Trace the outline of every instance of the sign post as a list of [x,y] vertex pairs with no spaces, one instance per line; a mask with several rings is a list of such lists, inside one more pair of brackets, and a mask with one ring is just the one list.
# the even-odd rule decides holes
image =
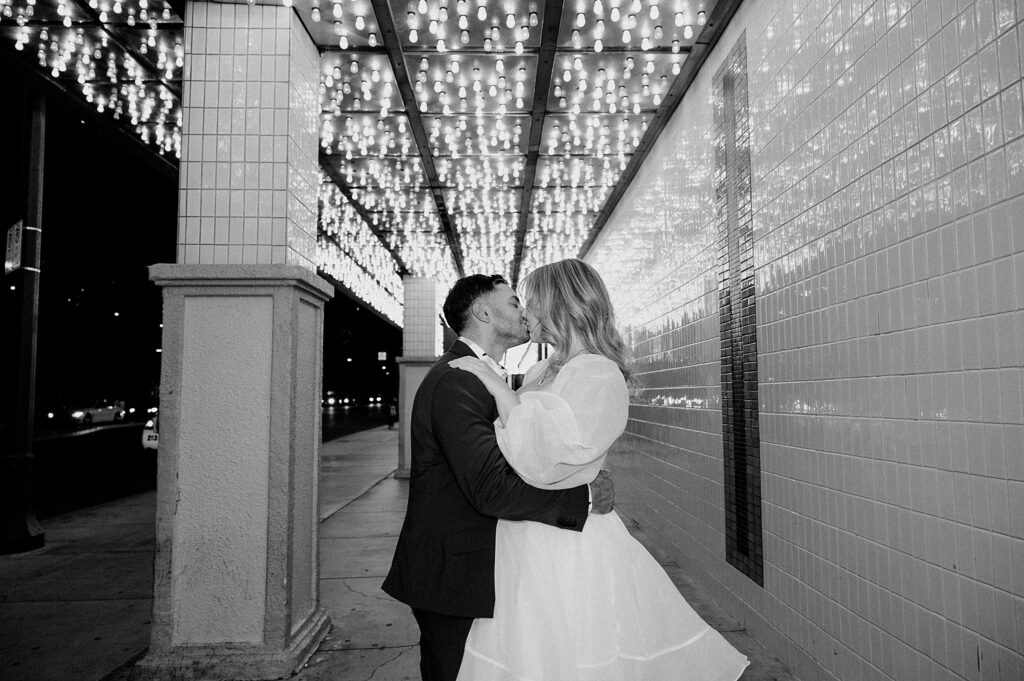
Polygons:
[[0,554],[17,553],[36,549],[44,546],[45,534],[34,511],[34,458],[32,447],[34,428],[36,362],[38,320],[41,230],[43,195],[45,129],[45,99],[38,90],[27,88],[25,104],[27,143],[25,170],[25,218],[7,231],[7,246],[5,258],[5,276],[10,276],[11,285],[16,290],[11,328],[16,350],[4,361],[9,362],[4,381],[5,402],[13,405],[0,456]]

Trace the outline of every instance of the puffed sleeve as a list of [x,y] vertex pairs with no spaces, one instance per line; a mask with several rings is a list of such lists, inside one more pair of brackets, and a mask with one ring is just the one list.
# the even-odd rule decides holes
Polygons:
[[510,464],[522,478],[533,486],[548,489],[564,489],[591,482],[599,471],[608,448],[625,429],[628,416],[628,391],[623,376],[614,362],[599,355],[586,354],[575,357],[560,370],[550,391],[531,391],[520,394],[521,403],[512,410],[504,427],[496,425],[497,440],[502,452]]

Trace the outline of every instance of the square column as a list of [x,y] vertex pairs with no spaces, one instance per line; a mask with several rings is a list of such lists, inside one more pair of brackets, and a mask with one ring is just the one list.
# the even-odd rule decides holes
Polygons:
[[316,275],[318,52],[293,11],[282,6],[191,2],[187,4],[183,140],[179,205],[178,264],[153,265],[150,277],[165,290],[153,624],[149,652],[132,673],[139,679],[273,679],[289,676],[306,661],[329,630],[329,619],[319,604],[317,518],[322,367],[323,307],[334,290]]
[[319,173],[318,166],[319,52],[293,10],[282,6],[189,2],[186,7],[182,158],[180,176],[177,262],[192,264],[295,264],[315,271]]
[[290,675],[311,655],[328,630],[330,620],[319,605],[317,524],[323,307],[333,291],[322,279],[298,266],[153,265],[150,277],[165,290],[153,628],[148,655],[135,667],[138,679],[272,679]]
[[428,277],[405,276],[403,280],[404,290],[403,323],[403,356],[397,359],[400,383],[399,390],[399,461],[395,474],[396,478],[408,478],[411,458],[411,412],[416,391],[437,358],[442,352],[442,328],[437,315],[440,303],[436,280]]

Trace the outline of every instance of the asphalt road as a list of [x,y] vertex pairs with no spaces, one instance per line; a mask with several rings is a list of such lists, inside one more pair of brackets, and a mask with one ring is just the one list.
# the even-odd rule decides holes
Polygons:
[[[47,518],[155,488],[157,459],[155,450],[144,450],[141,444],[143,425],[140,421],[98,425],[65,433],[47,435],[36,439],[33,446],[35,507],[37,517]],[[352,433],[387,424],[387,406],[331,407],[322,411],[322,437],[325,442]]]

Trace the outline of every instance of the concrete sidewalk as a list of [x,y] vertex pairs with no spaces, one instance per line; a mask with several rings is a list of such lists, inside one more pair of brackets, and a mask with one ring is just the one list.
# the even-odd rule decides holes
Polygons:
[[[47,545],[38,551],[0,559],[0,679],[8,681],[124,681],[131,663],[142,655],[148,642],[151,603],[155,494],[147,493],[46,521]],[[302,681],[381,681],[418,680],[418,632],[409,609],[379,591],[403,520],[408,484],[392,478],[398,433],[379,428],[337,439],[323,446],[320,498],[321,601],[330,614],[334,628],[296,679]],[[666,569],[691,604],[753,661],[743,681],[787,681],[793,677],[733,620],[696,589],[677,566],[666,563]]]

